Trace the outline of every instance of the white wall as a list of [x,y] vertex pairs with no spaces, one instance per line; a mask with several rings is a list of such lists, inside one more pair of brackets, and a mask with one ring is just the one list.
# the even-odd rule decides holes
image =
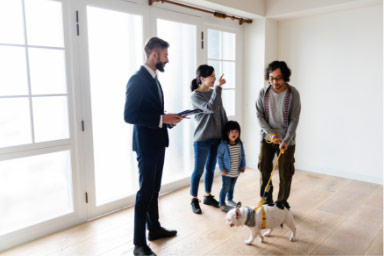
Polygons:
[[296,168],[316,172],[379,183],[382,183],[383,161],[383,36],[382,4],[368,7],[353,9],[308,17],[282,21],[278,22],[278,58],[288,63],[293,72],[291,84],[297,88],[301,94],[302,110],[297,136]]
[[260,130],[256,116],[256,109],[255,105],[259,90],[265,85],[264,74],[265,65],[277,58],[277,21],[262,19],[257,19],[251,24],[247,24],[244,28],[243,61],[243,110],[242,135],[242,140],[244,141],[247,163],[247,167],[257,169],[257,165],[259,152],[260,136]]
[[243,121],[241,124],[242,130],[241,137],[244,143],[245,151],[246,153],[247,167],[252,168],[257,168],[257,158],[259,151],[258,145],[259,137],[259,128],[257,122],[255,111],[255,103],[258,91],[263,85],[263,75],[265,51],[265,19],[259,19],[261,20],[256,20],[251,24],[247,24],[244,29],[243,52]]

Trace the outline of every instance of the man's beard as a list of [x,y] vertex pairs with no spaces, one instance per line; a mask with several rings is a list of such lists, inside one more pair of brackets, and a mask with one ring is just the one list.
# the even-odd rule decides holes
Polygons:
[[157,62],[156,65],[157,70],[161,71],[159,72],[164,72],[164,66],[162,62]]

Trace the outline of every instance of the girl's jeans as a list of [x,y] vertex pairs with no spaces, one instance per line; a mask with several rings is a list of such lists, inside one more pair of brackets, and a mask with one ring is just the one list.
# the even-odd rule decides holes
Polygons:
[[214,171],[216,166],[217,156],[217,150],[220,143],[220,139],[209,139],[209,140],[194,142],[194,155],[195,165],[194,170],[192,174],[191,181],[191,190],[190,192],[191,196],[196,197],[198,196],[198,188],[200,180],[204,170],[204,164],[206,169],[204,181],[205,185],[205,192],[210,194],[211,190],[214,176]]
[[219,204],[220,206],[224,206],[226,205],[225,201],[225,197],[227,194],[227,199],[229,200],[233,200],[233,197],[234,187],[236,183],[237,179],[237,177],[232,177],[222,176],[222,187],[220,193]]

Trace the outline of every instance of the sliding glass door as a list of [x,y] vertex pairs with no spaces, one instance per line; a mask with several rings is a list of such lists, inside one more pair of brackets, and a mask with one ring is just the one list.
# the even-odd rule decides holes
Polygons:
[[[165,67],[165,72],[159,74],[163,88],[165,100],[165,109],[169,112],[178,112],[191,108],[189,83],[194,76],[196,65],[196,25],[175,20],[159,18],[151,19],[153,24],[149,25],[148,12],[136,8],[130,8],[131,4],[118,2],[105,5],[96,4],[89,0],[84,8],[86,15],[86,35],[79,39],[87,50],[87,55],[83,54],[85,71],[84,78],[84,94],[88,95],[87,106],[84,111],[84,115],[89,117],[85,130],[86,143],[85,158],[89,160],[86,167],[89,178],[87,180],[88,210],[90,217],[99,215],[134,203],[134,197],[138,188],[138,173],[136,155],[132,150],[132,126],[124,122],[123,114],[126,84],[131,75],[138,70],[145,60],[143,49],[145,41],[151,34],[159,36],[170,43],[169,54],[170,63]],[[193,138],[193,120],[186,120],[169,131],[170,139],[170,146],[167,150],[163,178],[163,190],[169,190],[186,185],[186,178],[190,176],[193,166],[192,142]]]
[[[196,56],[197,52],[196,47],[197,28],[196,24],[190,24],[174,19],[170,19],[168,14],[167,18],[161,16],[156,19],[157,36],[169,42],[170,43],[169,54],[169,62],[166,67],[164,73],[160,73],[159,76],[163,88],[165,101],[165,108],[168,112],[175,113],[192,108],[190,98],[191,93],[190,86],[191,80],[195,77],[196,63]],[[166,152],[163,177],[162,181],[163,185],[190,177],[193,167],[193,144],[194,122],[193,117],[190,119],[185,119],[175,127],[169,131],[170,145]]]
[[136,156],[132,149],[132,126],[125,123],[123,114],[124,110],[126,84],[131,75],[139,69],[144,60],[143,50],[144,32],[144,21],[143,12],[132,12],[134,8],[129,3],[113,2],[107,4],[96,4],[92,1],[88,1],[83,10],[86,17],[86,32],[79,38],[87,52],[82,55],[84,66],[83,82],[84,92],[88,99],[84,112],[85,120],[85,135],[86,141],[85,158],[89,160],[86,164],[87,174],[87,193],[89,218],[132,204],[132,196],[137,190],[137,173]]
[[142,16],[100,8],[87,6],[87,12],[90,79],[91,105],[92,112],[93,152],[95,178],[96,200],[97,206],[118,200],[134,193],[135,189],[134,183],[136,170],[135,163],[135,157],[131,149],[131,133],[132,127],[125,123],[123,117],[123,108],[125,100],[125,86],[130,76],[136,71],[143,61],[142,47],[143,41],[143,20]]

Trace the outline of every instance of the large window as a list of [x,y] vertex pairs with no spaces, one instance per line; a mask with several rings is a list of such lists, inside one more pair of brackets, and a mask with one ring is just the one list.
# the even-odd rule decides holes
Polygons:
[[226,79],[226,83],[223,87],[223,101],[224,107],[228,116],[235,116],[235,110],[236,76],[236,34],[212,29],[208,29],[208,64],[214,67],[217,79],[223,74],[225,79]]
[[65,52],[63,36],[63,28],[61,3],[56,1],[38,0],[19,1],[3,0],[0,3],[0,85],[0,108],[4,111],[0,111],[0,147],[7,147],[69,138],[66,75]]
[[66,50],[64,43],[63,14],[61,1],[38,0],[1,0],[0,5],[0,210],[0,235],[4,234],[71,213],[74,209],[73,199],[71,147],[68,103],[69,99],[67,87]]

